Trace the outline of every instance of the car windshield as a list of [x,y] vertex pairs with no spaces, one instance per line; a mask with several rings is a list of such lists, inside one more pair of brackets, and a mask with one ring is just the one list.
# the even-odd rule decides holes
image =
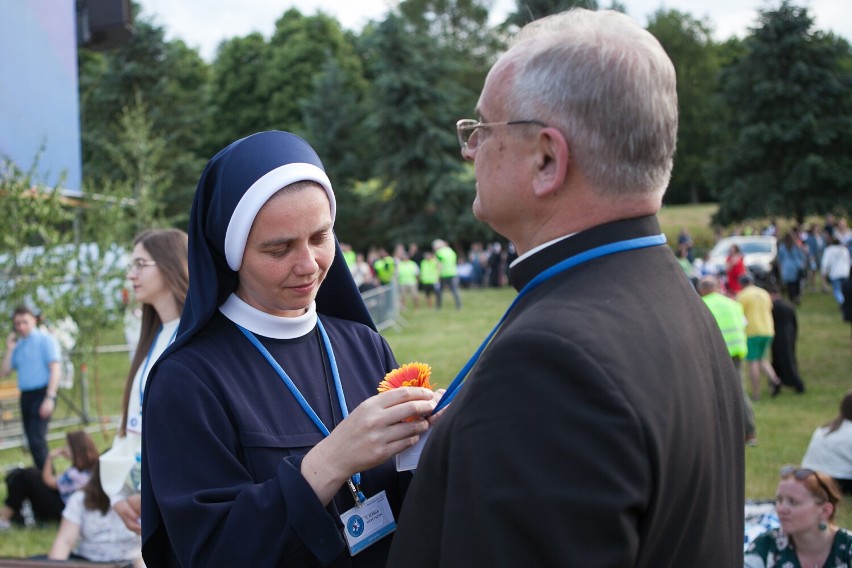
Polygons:
[[747,242],[739,245],[741,250],[743,254],[747,254],[764,253],[766,254],[771,253],[771,244],[768,242]]

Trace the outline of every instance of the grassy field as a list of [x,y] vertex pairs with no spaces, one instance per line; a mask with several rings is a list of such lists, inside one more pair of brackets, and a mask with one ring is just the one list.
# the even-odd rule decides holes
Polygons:
[[[770,398],[766,386],[763,398],[755,407],[759,443],[746,451],[746,496],[750,499],[773,499],[780,465],[800,461],[814,428],[836,415],[841,397],[852,385],[852,353],[849,342],[850,327],[842,322],[838,308],[829,294],[807,289],[798,311],[800,335],[798,350],[800,369],[807,386],[806,394],[796,395],[787,389],[777,398]],[[406,311],[400,326],[386,330],[384,334],[400,362],[423,361],[432,365],[434,379],[441,387],[448,384],[498,320],[514,296],[514,289],[462,290],[463,309],[457,313],[454,309]],[[119,413],[120,397],[128,364],[127,355],[122,353],[100,355],[96,367],[89,371],[93,415],[113,417]],[[687,227],[694,239],[713,238],[708,220],[714,209],[710,206],[668,207],[659,216],[671,244],[681,226]],[[26,556],[45,552],[50,547],[56,526],[27,530],[14,529],[7,533],[0,533],[0,556]],[[19,448],[0,452],[0,469],[30,460]],[[837,513],[840,526],[852,527],[852,503],[845,503]],[[95,425],[95,439],[104,450],[111,441],[111,431]],[[62,406],[58,411],[61,417],[72,413]],[[0,498],[5,498],[5,486],[0,483]]]

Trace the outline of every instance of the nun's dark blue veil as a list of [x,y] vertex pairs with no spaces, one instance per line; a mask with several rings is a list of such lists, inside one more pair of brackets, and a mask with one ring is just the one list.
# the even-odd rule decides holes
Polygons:
[[[231,216],[246,191],[259,179],[272,170],[290,164],[310,164],[324,170],[321,160],[307,142],[291,133],[279,131],[269,131],[258,133],[234,142],[222,150],[208,162],[198,184],[190,215],[189,234],[189,286],[176,340],[160,359],[175,351],[206,324],[237,286],[237,273],[229,267],[225,254],[225,238]],[[335,237],[336,252],[334,260],[316,297],[317,313],[363,323],[375,329],[374,324],[345,262],[338,242]]]

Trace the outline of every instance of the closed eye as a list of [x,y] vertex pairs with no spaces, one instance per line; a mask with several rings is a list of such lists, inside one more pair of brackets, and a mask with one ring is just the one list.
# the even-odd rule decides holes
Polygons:
[[312,244],[319,245],[324,244],[328,241],[331,236],[331,232],[328,228],[323,230],[316,233],[311,236],[311,240]]

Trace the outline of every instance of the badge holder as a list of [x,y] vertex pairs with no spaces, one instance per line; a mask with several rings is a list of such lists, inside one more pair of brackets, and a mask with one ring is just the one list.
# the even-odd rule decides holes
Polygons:
[[344,534],[351,556],[354,556],[387,535],[395,531],[396,523],[384,490],[369,499],[365,499],[359,487],[350,479],[347,483],[356,504],[353,508],[347,511],[340,516],[344,529]]

